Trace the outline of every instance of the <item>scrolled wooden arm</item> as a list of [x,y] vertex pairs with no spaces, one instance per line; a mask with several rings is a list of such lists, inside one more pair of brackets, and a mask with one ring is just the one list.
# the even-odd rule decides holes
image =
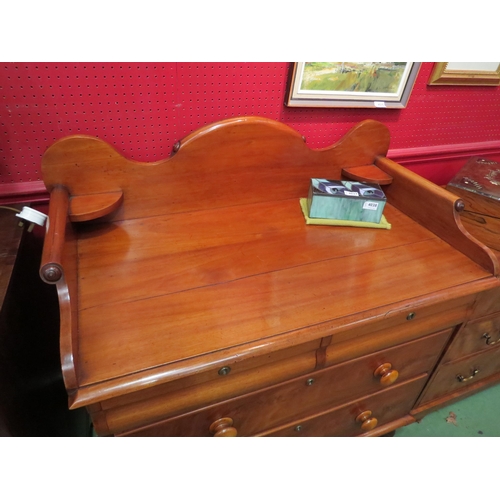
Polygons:
[[50,201],[46,232],[40,268],[40,276],[43,281],[50,284],[55,284],[63,277],[63,267],[61,262],[62,253],[65,237],[65,233],[68,216],[69,202],[69,194],[64,186],[55,186],[52,190],[50,196]]
[[[463,202],[458,197],[389,159],[379,155],[375,161],[375,165],[393,178],[393,182],[385,187],[386,200],[401,211],[427,228],[496,277],[500,274],[500,267],[497,259],[492,250],[468,233],[460,220],[459,212],[463,209]],[[432,203],[426,203],[428,199],[432,199]]]

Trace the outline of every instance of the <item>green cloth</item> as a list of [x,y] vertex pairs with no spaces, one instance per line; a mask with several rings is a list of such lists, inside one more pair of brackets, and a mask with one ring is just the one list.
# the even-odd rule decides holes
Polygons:
[[300,198],[300,205],[307,224],[316,225],[346,226],[359,227],[372,228],[387,229],[391,229],[391,224],[387,220],[383,214],[379,223],[356,221],[342,220],[330,219],[310,218],[308,215],[307,198]]

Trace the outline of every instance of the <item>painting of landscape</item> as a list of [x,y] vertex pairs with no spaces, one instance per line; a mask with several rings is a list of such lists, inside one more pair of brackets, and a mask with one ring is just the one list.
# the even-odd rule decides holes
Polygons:
[[404,80],[408,63],[404,62],[306,62],[303,67],[303,71],[299,91],[332,92],[377,93],[386,94],[395,94],[399,92],[401,84]]

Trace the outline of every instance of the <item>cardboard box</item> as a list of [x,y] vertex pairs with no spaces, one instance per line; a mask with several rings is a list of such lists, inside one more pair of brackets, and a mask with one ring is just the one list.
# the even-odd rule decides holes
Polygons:
[[308,210],[310,218],[318,218],[370,222],[380,223],[386,201],[385,194],[379,185],[343,180],[333,180],[314,178],[311,180],[308,198]]

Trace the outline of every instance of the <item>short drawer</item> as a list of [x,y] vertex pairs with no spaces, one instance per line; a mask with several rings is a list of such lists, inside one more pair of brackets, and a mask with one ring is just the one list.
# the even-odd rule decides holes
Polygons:
[[[368,324],[362,321],[354,325],[349,325],[345,328],[340,328],[333,333],[329,345],[324,341],[324,367],[329,366],[377,351],[407,342],[413,341],[435,332],[451,328],[454,329],[465,321],[468,317],[477,297],[477,293],[455,297],[447,297],[435,298],[431,301],[419,301],[406,307],[398,307]],[[328,337],[327,331],[323,337]]]
[[383,425],[408,415],[426,380],[426,376],[422,376],[377,393],[369,397],[363,398],[305,420],[297,420],[280,428],[276,428],[262,434],[263,436],[284,437],[313,437],[330,436],[347,437],[361,435]]
[[456,360],[465,356],[478,352],[488,350],[500,345],[500,315],[495,315],[488,318],[472,321],[464,325],[454,338],[443,359],[443,363]]
[[452,330],[448,330],[431,335],[419,340],[407,343],[347,362],[343,363],[299,377],[287,382],[215,405],[147,427],[132,434],[143,436],[211,436],[210,428],[214,422],[222,418],[231,419],[239,436],[250,436],[297,418],[305,418],[311,415],[345,403],[359,397],[379,391],[390,385],[400,383],[430,371],[434,366]]
[[418,406],[421,406],[443,396],[457,393],[457,397],[461,391],[466,391],[469,386],[487,378],[500,372],[500,349],[496,347],[490,350],[478,353],[459,360],[441,365],[432,378],[421,399]]

